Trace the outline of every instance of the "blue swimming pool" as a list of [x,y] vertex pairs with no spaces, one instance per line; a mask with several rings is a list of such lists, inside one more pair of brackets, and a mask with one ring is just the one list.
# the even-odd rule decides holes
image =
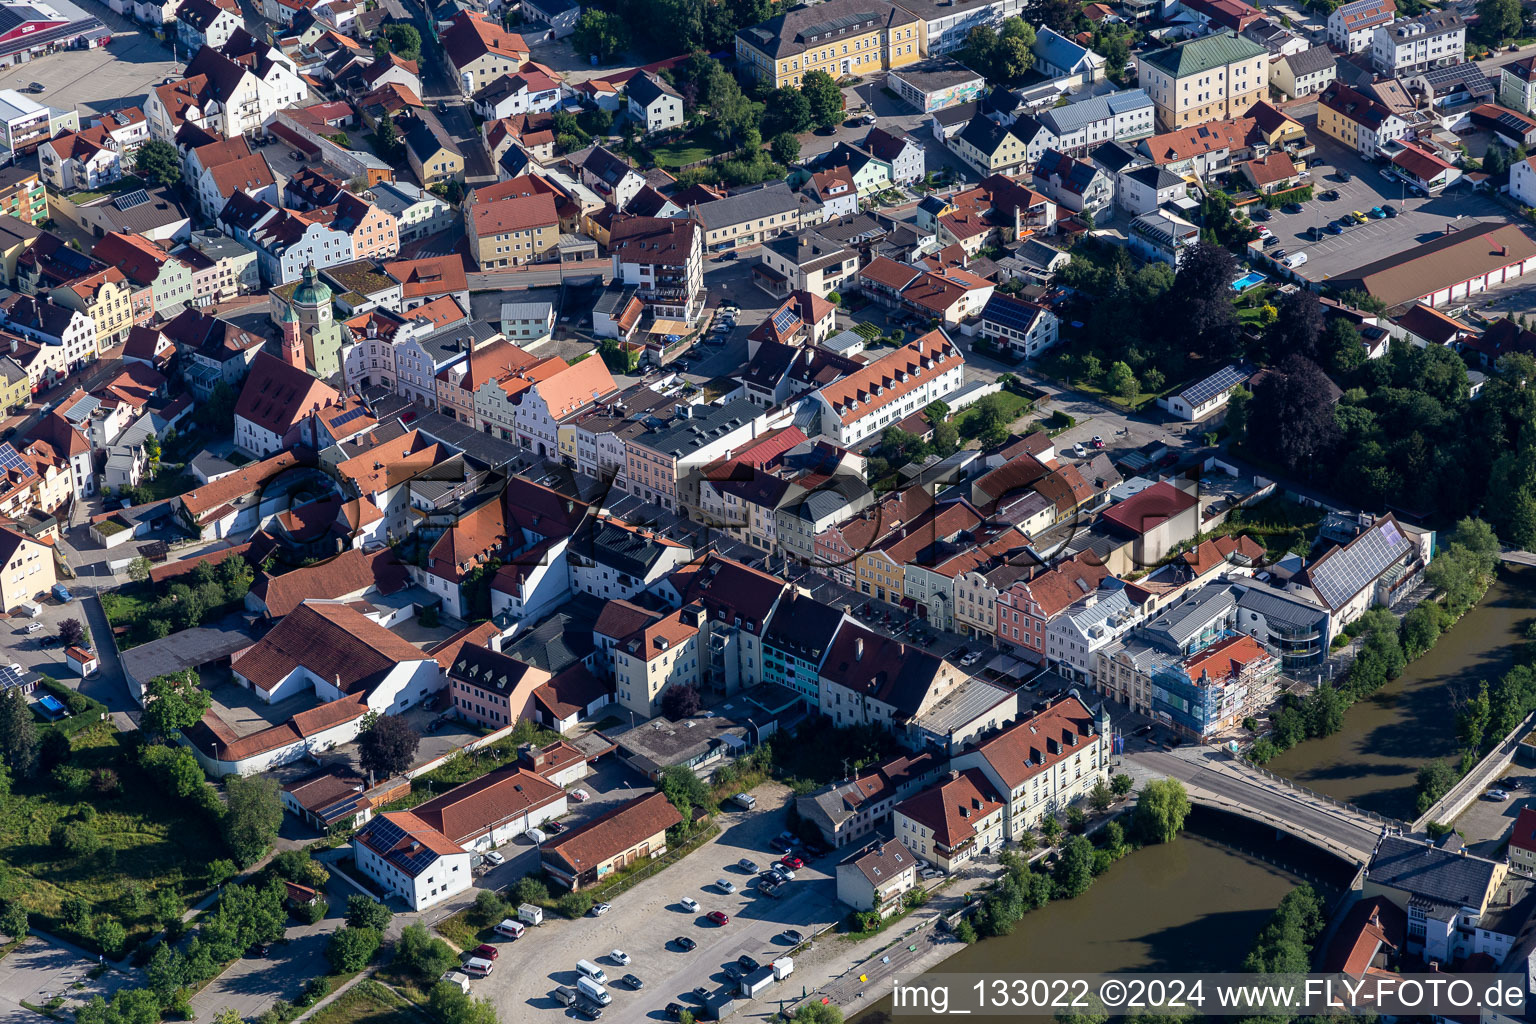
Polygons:
[[62,715],[66,712],[65,706],[57,699],[51,695],[45,695],[39,698],[38,702],[49,717],[58,717]]
[[1265,275],[1256,271],[1251,271],[1232,282],[1231,287],[1234,291],[1240,293],[1261,283],[1268,279]]

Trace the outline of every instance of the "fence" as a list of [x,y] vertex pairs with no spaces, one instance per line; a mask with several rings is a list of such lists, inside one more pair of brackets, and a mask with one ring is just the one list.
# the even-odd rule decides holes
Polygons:
[[1508,766],[1520,744],[1522,738],[1536,720],[1536,712],[1532,712],[1470,771],[1413,823],[1413,829],[1422,829],[1431,821],[1447,822],[1454,819],[1481,791],[1489,778],[1502,772]]
[[1338,808],[1387,826],[1402,828],[1406,827],[1405,823],[1399,820],[1381,815],[1377,813],[1317,792],[1300,785],[1289,779],[1274,773],[1260,766],[1244,762],[1247,768],[1263,776],[1288,788]]

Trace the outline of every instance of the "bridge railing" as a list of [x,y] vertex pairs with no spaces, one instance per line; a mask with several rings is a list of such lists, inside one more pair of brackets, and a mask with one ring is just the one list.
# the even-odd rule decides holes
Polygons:
[[1315,799],[1384,825],[1407,829],[1408,825],[1404,822],[1312,790],[1249,761],[1242,761],[1246,768],[1270,780]]

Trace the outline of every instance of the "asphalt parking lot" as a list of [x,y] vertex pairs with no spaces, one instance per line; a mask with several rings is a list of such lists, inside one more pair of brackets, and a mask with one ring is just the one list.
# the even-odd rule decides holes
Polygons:
[[109,971],[94,979],[88,975],[98,964],[71,951],[33,937],[0,961],[0,1016],[7,1020],[36,1019],[37,1014],[21,1005],[23,1001],[38,1006],[47,1006],[56,997],[64,999],[61,1011],[76,1010],[98,994],[109,1000],[115,991],[128,983],[129,977],[116,971]]
[[56,52],[35,61],[0,70],[0,89],[22,89],[35,80],[45,85],[45,92],[32,98],[55,108],[80,110],[83,128],[86,114],[142,105],[151,87],[170,76],[179,74],[183,64],[173,60],[169,48],[96,0],[83,0],[81,6],[113,29],[112,43],[101,49]]
[[[1513,765],[1500,778],[1499,782],[1489,787],[1458,816],[1453,823],[1456,830],[1463,835],[1465,843],[1473,852],[1487,856],[1495,856],[1503,845],[1521,810],[1528,806],[1536,806],[1536,776],[1523,770],[1517,765]],[[1508,780],[1515,780],[1521,785],[1518,790],[1505,787],[1510,799],[1503,801],[1488,799],[1486,793]]]
[[[1440,195],[1424,198],[1411,195],[1399,178],[1389,181],[1380,174],[1382,163],[1370,164],[1315,131],[1310,137],[1317,141],[1318,156],[1314,164],[1313,184],[1318,194],[1334,189],[1340,194],[1337,200],[1313,199],[1297,215],[1276,211],[1266,225],[1280,240],[1278,248],[1290,253],[1306,252],[1309,260],[1296,271],[1309,281],[1324,281],[1432,239],[1460,220],[1496,217],[1503,219],[1506,214],[1491,197],[1457,186]],[[1382,204],[1396,206],[1400,215],[1347,228],[1342,235],[1324,234],[1319,242],[1308,239],[1305,232],[1315,226],[1320,228],[1354,210],[1365,213]],[[1341,181],[1338,171],[1349,170],[1352,181]]]
[[[84,624],[88,624],[85,610],[79,596],[66,605],[51,597],[34,599],[42,608],[42,614],[35,618],[28,618],[18,614],[4,620],[5,639],[4,644],[6,661],[21,664],[24,668],[37,671],[71,684],[79,678],[66,668],[63,647],[52,640],[56,635],[61,622],[72,617],[78,619]],[[32,624],[41,624],[43,628],[32,632],[27,631]],[[74,582],[65,580],[65,586],[72,587]],[[45,639],[55,645],[45,647]]]
[[[576,984],[575,962],[584,958],[599,964],[613,979],[632,972],[646,983],[642,992],[610,984],[612,1003],[605,1009],[604,1020],[624,1022],[663,1020],[662,1008],[673,1000],[698,1011],[700,1003],[690,993],[700,985],[712,991],[728,982],[722,965],[746,953],[765,963],[791,949],[781,933],[790,926],[806,934],[843,916],[835,900],[831,855],[799,872],[787,896],[773,900],[750,888],[753,877],[735,865],[744,856],[764,868],[777,857],[766,844],[784,828],[788,789],[769,783],[754,790],[759,805],[753,812],[723,811],[718,818],[724,832],[717,839],[614,899],[609,913],[572,922],[554,918],[519,941],[502,944],[494,975],[475,983],[475,996],[491,999],[503,1020],[554,1022],[574,1015],[549,994],[558,986]],[[606,954],[617,947],[633,958],[629,967],[617,967]],[[671,943],[680,934],[697,941],[697,949],[685,953]],[[716,878],[730,879],[739,891],[728,896],[715,890]],[[714,925],[704,916],[717,909],[731,917],[725,926]],[[686,911],[678,901],[689,896],[699,903],[697,912]]]

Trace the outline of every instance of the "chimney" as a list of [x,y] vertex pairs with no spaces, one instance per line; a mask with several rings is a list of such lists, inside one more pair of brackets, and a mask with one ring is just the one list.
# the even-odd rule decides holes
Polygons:
[[861,661],[864,647],[864,641],[862,637],[855,638],[854,654],[855,661]]
[[501,654],[503,647],[503,638],[500,633],[496,633],[489,638],[488,645],[491,650]]
[[961,773],[957,770],[951,769],[948,774],[950,781],[955,781],[959,779]]

